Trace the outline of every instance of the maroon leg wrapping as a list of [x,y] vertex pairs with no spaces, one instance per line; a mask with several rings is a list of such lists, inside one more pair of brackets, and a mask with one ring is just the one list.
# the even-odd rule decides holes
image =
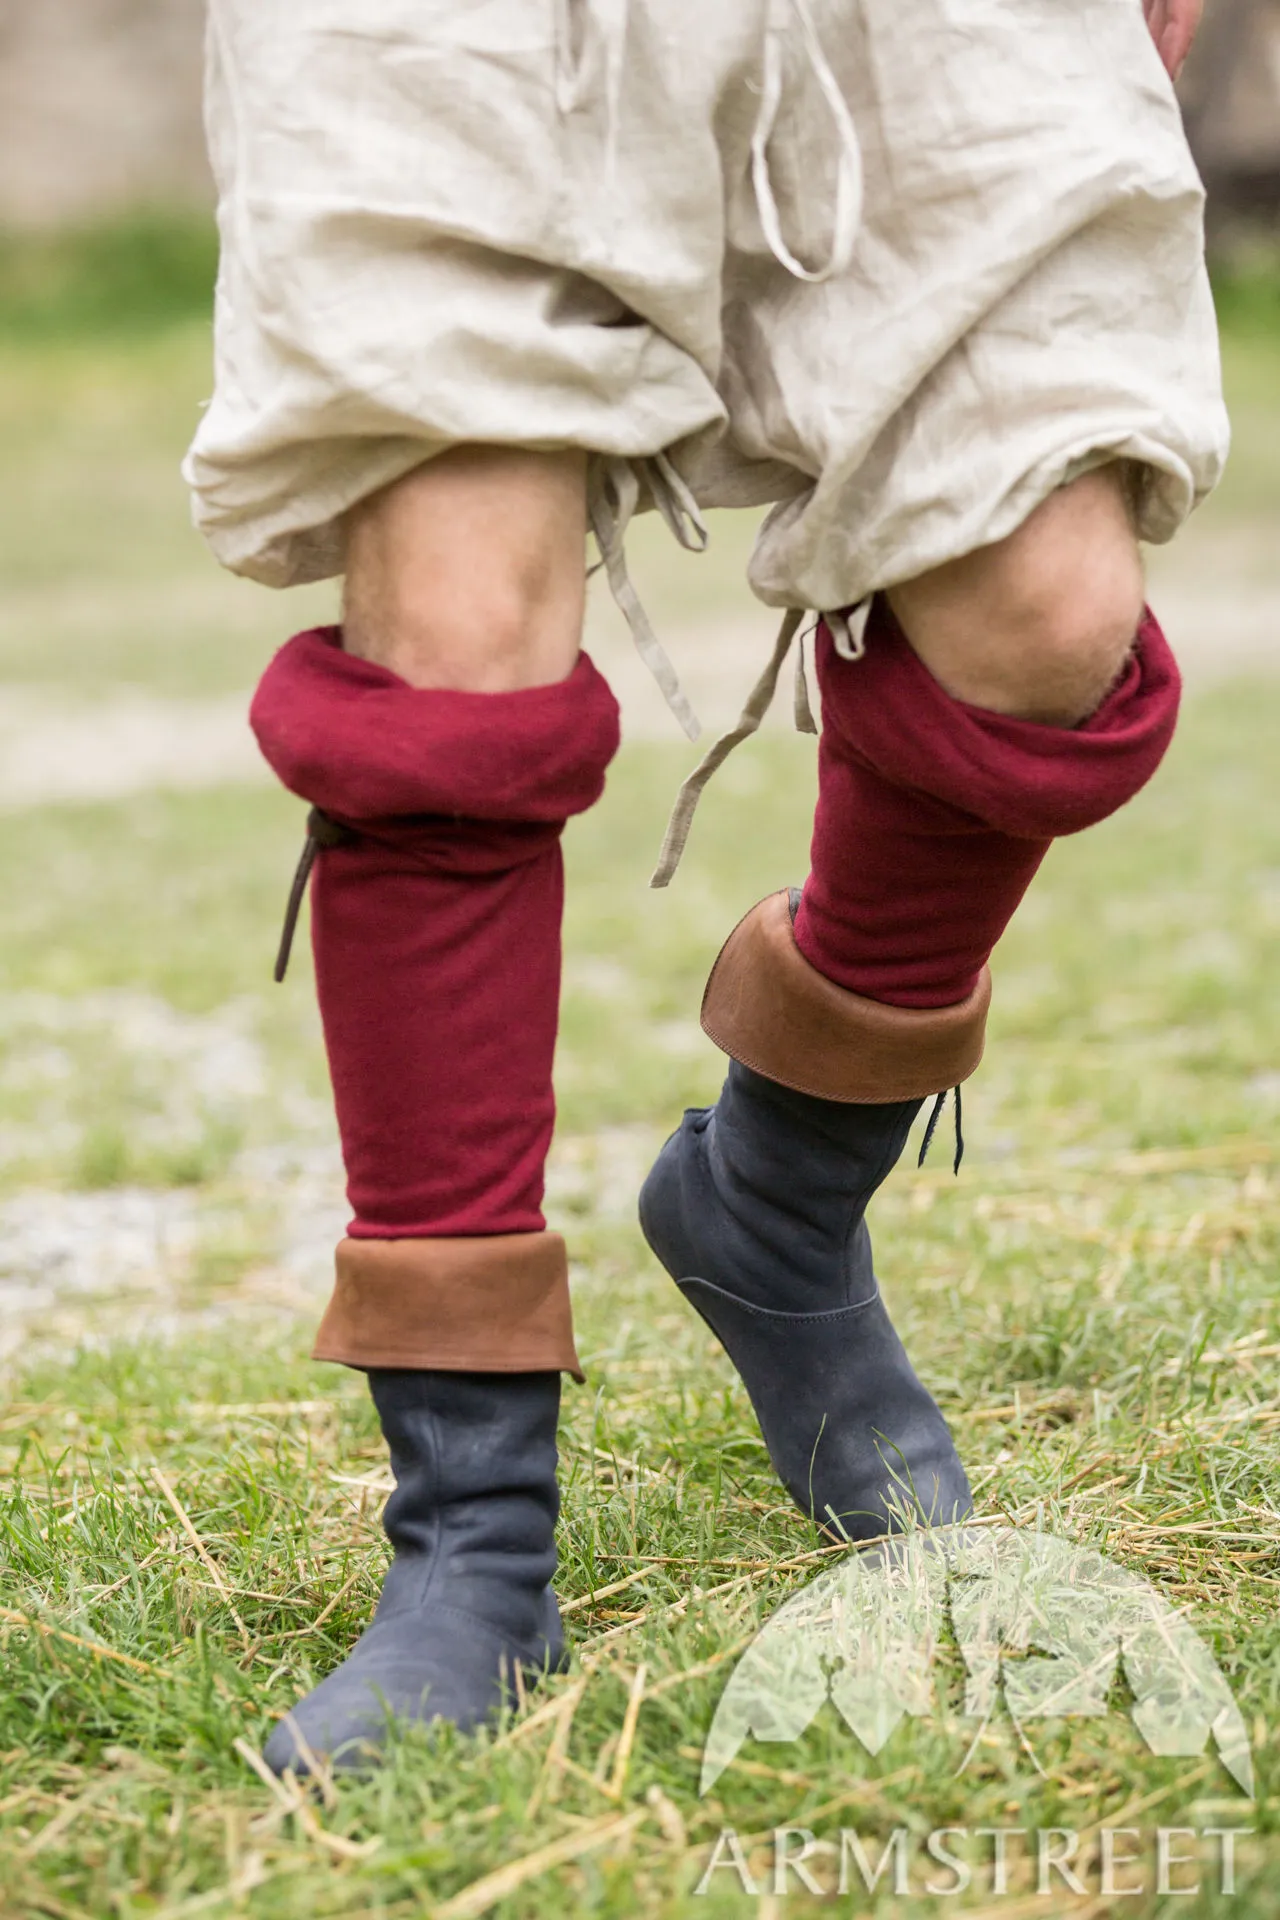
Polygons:
[[266,757],[286,785],[357,836],[320,852],[312,885],[312,934],[320,1002],[352,1205],[354,1239],[419,1239],[532,1233],[542,1229],[543,1168],[555,1117],[551,1076],[558,1017],[563,824],[598,799],[619,737],[616,701],[584,653],[564,682],[519,692],[485,695],[413,689],[394,673],[343,653],[337,629],[299,635],[277,654],[254,697],[252,723]]
[[967,705],[948,696],[917,657],[881,597],[867,626],[865,655],[856,661],[841,660],[825,627],[819,631],[818,667],[823,713],[819,794],[808,879],[794,927],[798,949],[826,978],[865,997],[905,1008],[941,1007],[966,1000],[1054,837],[1080,830],[1108,816],[1136,793],[1154,773],[1175,731],[1180,685],[1176,664],[1154,616],[1145,612],[1132,656],[1118,684],[1089,719],[1074,730],[1021,721]]

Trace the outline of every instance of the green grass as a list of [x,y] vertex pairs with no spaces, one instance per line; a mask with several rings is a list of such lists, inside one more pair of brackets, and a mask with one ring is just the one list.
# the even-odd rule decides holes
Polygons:
[[1221,324],[1232,338],[1247,336],[1263,342],[1274,341],[1280,322],[1280,263],[1273,241],[1264,241],[1232,264],[1221,263],[1214,276],[1215,302]]
[[[1155,1760],[1123,1719],[1045,1726],[1036,1737],[1047,1784],[1021,1759],[1012,1729],[995,1728],[962,1779],[953,1777],[972,1728],[909,1722],[873,1762],[826,1718],[784,1751],[750,1745],[706,1803],[697,1798],[698,1755],[733,1649],[819,1561],[810,1529],[782,1501],[732,1371],[647,1256],[631,1222],[570,1193],[558,1216],[572,1236],[587,1389],[567,1392],[561,1593],[572,1602],[635,1572],[635,1584],[571,1612],[578,1666],[550,1692],[573,1716],[567,1747],[553,1747],[553,1720],[478,1742],[408,1738],[376,1781],[342,1787],[337,1805],[289,1814],[253,1778],[232,1743],[260,1744],[273,1715],[337,1660],[369,1611],[384,1557],[376,1524],[382,1453],[357,1380],[305,1361],[306,1326],[269,1315],[32,1363],[0,1420],[9,1489],[4,1519],[5,1690],[0,1698],[0,1827],[14,1912],[89,1915],[201,1912],[288,1916],[427,1912],[499,1864],[635,1815],[596,1851],[538,1875],[495,1911],[515,1915],[741,1912],[731,1875],[701,1899],[692,1892],[722,1825],[751,1836],[785,1823],[877,1833],[950,1824],[1088,1827],[1142,1801],[1149,1824],[1274,1826],[1270,1753],[1280,1715],[1279,1315],[1274,1282],[1280,1238],[1275,940],[1280,918],[1280,686],[1225,689],[1195,704],[1162,780],[1120,819],[1058,849],[1002,953],[990,1060],[970,1088],[967,1168],[898,1172],[876,1208],[882,1274],[904,1334],[955,1423],[983,1508],[1099,1545],[1182,1604],[1215,1646],[1254,1736],[1261,1800],[1248,1809],[1213,1759]],[[654,1131],[716,1086],[716,1058],[691,1030],[697,989],[724,925],[765,887],[801,870],[810,782],[806,749],[782,739],[757,746],[707,804],[685,871],[664,899],[642,887],[663,802],[683,756],[657,747],[627,752],[601,809],[573,831],[562,1128],[587,1151],[612,1128]],[[282,994],[264,985],[274,914],[297,823],[273,794],[146,802],[91,812],[48,809],[0,844],[0,898],[37,898],[5,947],[4,984],[20,994],[48,976],[70,997],[137,983],[193,1018],[255,994],[289,1020],[310,998],[303,965]],[[622,1789],[608,1791],[628,1687],[643,1661],[647,1695]],[[1239,1912],[1271,1912],[1268,1843],[1246,1844]],[[160,1469],[229,1590],[222,1596],[155,1478]],[[300,1074],[315,1048],[302,1020],[275,1071]],[[223,1244],[207,1256],[241,1271],[255,1249]]]
[[[742,751],[710,789],[678,881],[659,896],[644,886],[686,749],[636,743],[619,757],[604,804],[573,827],[553,1218],[569,1235],[587,1388],[566,1391],[561,1576],[576,1664],[525,1717],[477,1742],[413,1735],[375,1779],[343,1785],[335,1805],[275,1798],[245,1763],[278,1712],[344,1654],[377,1594],[383,1455],[359,1379],[306,1360],[317,1288],[281,1273],[277,1149],[320,1156],[297,1204],[333,1205],[326,1087],[303,941],[283,990],[268,977],[301,809],[264,787],[9,812],[0,833],[0,1219],[13,1237],[29,1201],[53,1213],[150,1195],[189,1236],[159,1292],[69,1299],[33,1268],[52,1305],[7,1360],[0,1416],[0,1914],[100,1920],[451,1913],[633,1919],[808,1910],[802,1892],[749,1901],[725,1873],[696,1895],[714,1837],[731,1823],[760,1867],[771,1828],[1017,1827],[1248,1826],[1236,1899],[1124,1900],[1131,1914],[1280,1913],[1274,1746],[1280,1722],[1280,998],[1280,679],[1201,693],[1155,786],[1104,828],[1058,846],[1000,951],[989,1057],[966,1093],[966,1167],[900,1168],[875,1205],[878,1264],[899,1327],[954,1424],[984,1512],[1095,1543],[1179,1604],[1214,1646],[1253,1735],[1259,1802],[1243,1803],[1212,1754],[1158,1760],[1122,1716],[1034,1729],[1042,1779],[1002,1720],[956,1777],[973,1727],[955,1722],[957,1655],[944,1649],[939,1720],[904,1724],[874,1761],[827,1714],[793,1747],[750,1744],[705,1802],[696,1792],[701,1746],[737,1648],[823,1559],[811,1531],[781,1498],[733,1371],[646,1253],[632,1219],[636,1177],[681,1106],[711,1098],[722,1064],[695,1024],[700,985],[725,929],[762,891],[803,874],[813,786],[812,744],[774,735]],[[86,705],[128,686],[181,699],[243,689],[287,626],[324,614],[328,589],[280,601],[216,574],[190,532],[174,470],[206,380],[207,332],[194,318],[101,340],[0,323],[0,667],[9,695]],[[1208,565],[1240,536],[1268,567],[1280,490],[1280,353],[1243,319],[1227,343],[1238,457],[1195,535]],[[659,623],[729,608],[750,525],[724,521],[707,564],[671,564],[653,528],[638,531],[638,568]],[[1068,1899],[992,1902],[981,1875],[955,1908],[1017,1914],[1071,1912]],[[911,1894],[837,1907],[912,1917],[937,1912],[917,1862]],[[499,1867],[535,1858],[504,1898],[464,1892]],[[629,1759],[617,1749],[639,1666],[645,1688]],[[28,1255],[0,1243],[0,1288]]]
[[22,342],[46,340],[51,336],[103,339],[164,330],[181,320],[209,313],[217,267],[217,235],[212,219],[159,206],[86,227],[33,232],[0,232],[0,335]]

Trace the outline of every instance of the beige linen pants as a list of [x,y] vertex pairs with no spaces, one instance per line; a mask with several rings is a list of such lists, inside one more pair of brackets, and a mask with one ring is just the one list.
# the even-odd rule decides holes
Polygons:
[[662,506],[775,503],[750,566],[756,594],[778,606],[837,609],[1010,532],[1055,486],[1117,455],[1140,464],[1142,536],[1163,542],[1218,478],[1227,443],[1214,320],[1202,255],[1202,196],[1172,93],[1134,0],[542,0],[210,0],[207,118],[221,207],[215,391],[186,462],[198,524],[227,567],[281,587],[342,570],[341,516],[356,501],[452,443],[474,441],[591,449],[627,510],[627,487]]

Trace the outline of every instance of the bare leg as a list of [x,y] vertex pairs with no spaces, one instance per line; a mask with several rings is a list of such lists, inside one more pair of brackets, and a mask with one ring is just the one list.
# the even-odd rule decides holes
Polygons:
[[1051,495],[1013,534],[891,590],[889,604],[920,659],[951,697],[1001,714],[1058,726],[1075,726],[1096,709],[1118,676],[1132,645],[1145,597],[1142,567],[1128,499],[1125,468],[1115,464],[1088,474]]
[[539,453],[515,448],[461,446],[435,458],[354,509],[349,519],[344,624],[347,651],[387,667],[418,688],[507,693],[567,678],[579,651],[585,596],[585,455],[574,451]]

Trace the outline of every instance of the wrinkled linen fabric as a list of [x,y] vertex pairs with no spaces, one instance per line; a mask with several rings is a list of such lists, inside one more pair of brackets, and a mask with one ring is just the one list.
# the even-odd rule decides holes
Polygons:
[[[341,569],[340,517],[358,499],[460,440],[569,447],[639,462],[664,451],[700,506],[775,503],[749,569],[755,593],[774,605],[836,609],[1008,533],[1056,486],[1112,456],[1141,464],[1140,533],[1163,542],[1218,478],[1227,443],[1212,306],[1203,263],[1202,196],[1171,87],[1131,0],[577,0],[293,0],[211,0],[206,118],[221,200],[215,391],[186,462],[197,522],[226,566],[276,586],[319,578]],[[849,265],[824,277],[849,216],[847,121],[861,160],[860,212]]]

